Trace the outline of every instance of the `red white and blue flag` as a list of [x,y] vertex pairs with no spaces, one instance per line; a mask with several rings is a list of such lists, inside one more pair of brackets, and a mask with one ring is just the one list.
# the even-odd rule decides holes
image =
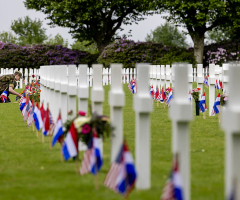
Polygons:
[[53,135],[52,146],[54,146],[54,145],[59,139],[63,134],[63,127],[62,122],[61,115],[59,112],[59,116],[56,123]]
[[103,159],[101,149],[100,151],[101,145],[100,138],[97,137],[97,135],[96,131],[94,131],[92,139],[89,143],[88,148],[89,149],[85,152],[83,160],[81,164],[80,173],[82,175],[83,175],[90,172],[94,175],[96,175],[101,168],[101,167],[103,163]]
[[136,83],[133,79],[131,89],[132,94],[136,94],[137,90],[136,89]]
[[219,79],[219,88],[222,89],[223,89],[223,87],[221,81]]
[[176,157],[173,162],[173,169],[172,169],[168,180],[164,188],[163,193],[161,197],[161,200],[184,200],[184,196],[183,189],[182,179],[178,168],[178,161],[177,157]]
[[34,121],[34,117],[33,117],[35,106],[33,102],[32,104],[31,111],[29,113],[27,123],[29,127]]
[[204,84],[207,88],[209,86],[208,83],[208,77],[205,77],[204,80]]
[[154,93],[155,95],[154,90],[152,85],[150,89],[150,94],[153,99],[154,99]]
[[190,104],[192,102],[192,98],[191,91],[189,91],[188,100],[189,98]]
[[205,112],[207,109],[206,100],[205,93],[205,91],[201,97],[201,99],[199,103],[199,107],[201,112]]
[[2,102],[5,103],[7,99],[8,92],[6,91],[4,91],[1,95],[0,97]]
[[212,117],[214,114],[218,114],[220,111],[220,93],[219,93],[215,101],[211,115]]
[[168,105],[166,106],[170,106],[171,101],[173,97],[172,90],[170,90],[170,92],[168,96],[166,104]]
[[136,169],[135,171],[134,161],[130,151],[129,150],[125,142],[124,142],[116,159],[111,165],[110,169],[105,179],[104,184],[107,187],[111,189],[116,192],[120,193],[121,195],[126,196],[130,193],[134,186],[137,176]]
[[39,105],[37,101],[35,108],[34,109],[33,119],[34,117],[35,126],[38,131],[43,127],[43,123],[40,110],[39,109]]
[[161,96],[160,94],[160,99],[161,103],[164,103],[166,97],[165,96],[164,87],[162,87]]
[[31,101],[28,100],[23,110],[24,114],[23,115],[23,120],[26,121],[28,117],[31,110],[32,103],[31,102]]
[[68,160],[69,158],[77,156],[78,152],[78,142],[77,131],[74,126],[74,123],[72,123],[70,128],[67,134],[64,142],[62,148],[62,152],[65,160]]
[[218,89],[216,90],[220,89],[219,83],[216,79],[215,88],[216,89]]

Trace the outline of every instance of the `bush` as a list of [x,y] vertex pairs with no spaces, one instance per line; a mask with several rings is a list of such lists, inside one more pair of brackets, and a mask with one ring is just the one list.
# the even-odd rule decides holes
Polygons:
[[76,50],[69,49],[61,46],[62,45],[55,45],[57,46],[52,45],[40,44],[29,46],[24,47],[8,43],[7,44],[0,42],[0,66],[4,68],[38,68],[43,65],[57,65],[80,64],[91,64],[96,62],[98,54],[93,55],[87,52]]
[[204,50],[204,54],[205,58],[204,61],[204,65],[206,66],[210,64],[216,64],[221,65],[229,61],[239,61],[240,56],[239,51],[240,53],[240,40],[237,40],[233,41],[226,41],[218,43],[216,43],[205,46]]
[[174,62],[188,62],[192,64],[196,64],[194,56],[193,51],[189,51],[184,48],[177,47],[173,47],[165,46],[160,43],[142,42],[135,42],[132,40],[121,39],[112,44],[107,46],[99,57],[97,62],[104,64],[105,67],[109,67],[111,63],[123,63],[124,68],[134,68],[136,63],[150,63],[155,65],[160,64],[171,64]]

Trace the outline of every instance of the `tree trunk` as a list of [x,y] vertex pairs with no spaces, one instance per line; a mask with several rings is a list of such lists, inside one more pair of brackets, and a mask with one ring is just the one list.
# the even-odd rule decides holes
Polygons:
[[192,36],[192,39],[194,43],[194,54],[197,64],[203,64],[203,59],[204,43],[204,34],[200,36]]
[[100,56],[106,46],[109,45],[110,42],[108,43],[97,42],[97,46]]

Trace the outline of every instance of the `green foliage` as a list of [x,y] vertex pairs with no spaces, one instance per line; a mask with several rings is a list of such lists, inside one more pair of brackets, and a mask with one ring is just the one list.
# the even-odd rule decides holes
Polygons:
[[85,41],[79,42],[81,41],[76,41],[72,44],[74,45],[71,45],[72,49],[75,49],[88,52],[92,54],[97,54],[98,52],[97,46],[96,43],[88,44],[91,42],[87,41]]
[[193,53],[192,51],[189,51],[184,48],[164,46],[164,45],[160,43],[144,42],[135,42],[131,40],[121,39],[110,45],[106,47],[98,59],[98,63],[103,63],[105,67],[109,67],[111,63],[123,63],[124,68],[134,68],[136,63],[140,63],[145,62],[143,63],[160,64],[171,64],[174,62],[188,62],[194,64],[196,64]]
[[23,18],[18,18],[18,20],[14,20],[11,25],[11,30],[17,35],[18,43],[18,44],[22,46],[36,44],[41,44],[48,38],[46,34],[46,29],[42,27],[43,23],[44,22],[39,19],[37,20],[38,19],[33,20],[28,16],[27,16]]
[[161,43],[162,43],[163,45],[181,47],[186,48],[188,47],[188,45],[186,41],[186,36],[182,33],[180,32],[176,26],[171,25],[171,24],[166,22],[166,23],[160,26],[159,26],[149,34],[146,35],[148,36],[144,39],[148,42]]
[[45,44],[56,45],[60,45],[64,47],[68,47],[68,42],[67,38],[66,40],[59,34],[55,35],[55,36],[53,39],[52,37],[48,39],[48,40],[44,42]]
[[0,41],[6,43],[11,43],[15,44],[17,40],[17,38],[10,32],[2,31],[4,32],[0,32]]
[[182,26],[185,27],[192,38],[194,43],[194,52],[196,59],[197,63],[202,63],[202,57],[204,41],[204,34],[208,31],[212,30],[219,27],[225,27],[231,24],[234,26],[238,26],[240,19],[240,1],[235,1],[227,0],[223,1],[215,0],[201,0],[197,1],[181,0],[183,1],[175,0],[159,0],[158,3],[159,9],[163,12],[169,14],[164,17],[169,21]]
[[205,57],[204,61],[204,65],[206,66],[210,64],[214,64],[221,65],[224,63],[234,61],[239,61],[240,59],[240,41],[239,39],[237,40],[229,41],[229,40],[211,44],[204,47],[204,57]]
[[148,10],[157,10],[154,6],[153,2],[144,0],[133,0],[129,1],[117,0],[108,0],[104,1],[100,0],[80,0],[82,1],[68,0],[57,1],[49,0],[25,0],[24,2],[25,6],[29,9],[34,9],[41,12],[45,13],[50,21],[50,25],[55,25],[72,28],[70,32],[73,36],[75,38],[80,41],[87,41],[96,42],[99,52],[101,53],[105,47],[113,41],[118,31],[122,30],[122,25],[130,25],[144,19],[144,16],[154,14]]

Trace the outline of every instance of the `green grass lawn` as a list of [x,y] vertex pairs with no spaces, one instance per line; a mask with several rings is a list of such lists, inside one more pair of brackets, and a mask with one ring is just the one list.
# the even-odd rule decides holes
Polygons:
[[[14,200],[18,199],[29,200],[41,199],[48,200],[53,200],[90,199],[88,200],[123,199],[120,195],[116,194],[105,187],[102,183],[110,166],[110,139],[104,140],[104,164],[99,174],[99,183],[100,187],[98,191],[94,188],[94,177],[90,174],[82,176],[76,174],[75,169],[75,162],[72,160],[61,163],[60,156],[60,145],[58,144],[50,151],[48,138],[45,138],[45,143],[42,143],[41,136],[37,138],[31,127],[27,127],[27,124],[23,120],[17,103],[10,103],[8,104],[0,104],[0,200]],[[190,147],[191,151],[191,199],[196,200],[224,200],[224,132],[220,129],[217,116],[208,117],[208,110],[205,121],[201,115],[194,118],[190,125],[191,139]],[[154,110],[151,116],[151,190],[133,190],[129,198],[138,200],[145,199],[160,199],[161,194],[169,173],[171,166],[171,121],[168,116],[168,108],[164,108],[162,103],[158,106],[154,102]],[[135,141],[135,113],[133,109],[133,96],[130,92],[125,83],[124,88],[126,96],[126,104],[124,108],[124,135],[134,157]],[[108,103],[108,92],[111,86],[105,86],[104,114],[109,115],[110,111]],[[208,90],[206,87],[206,97],[208,100]],[[11,96],[13,102],[16,96]]]

